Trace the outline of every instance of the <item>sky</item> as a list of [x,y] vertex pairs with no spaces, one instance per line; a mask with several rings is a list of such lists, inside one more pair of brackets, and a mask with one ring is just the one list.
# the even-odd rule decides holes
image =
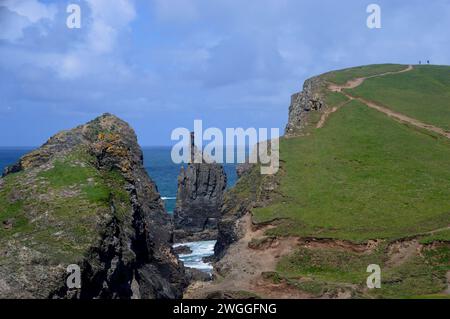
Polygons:
[[[192,128],[194,119],[202,119],[204,127],[233,128],[279,128],[283,131],[286,123],[291,94],[300,91],[304,80],[320,73],[352,66],[380,63],[417,63],[428,59],[434,64],[450,64],[450,1],[358,0],[142,0],[0,0],[0,146],[39,146],[58,131],[71,128],[84,123],[105,112],[113,113],[130,123],[136,131],[140,144],[144,146],[173,144],[170,139],[172,130],[178,127]],[[368,29],[366,7],[373,2],[381,7],[381,29]],[[81,9],[81,28],[70,29],[66,25],[68,4],[78,4]]]

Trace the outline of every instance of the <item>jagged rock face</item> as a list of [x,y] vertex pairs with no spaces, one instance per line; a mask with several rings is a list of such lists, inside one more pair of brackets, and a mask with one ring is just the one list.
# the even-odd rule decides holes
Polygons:
[[217,241],[214,248],[214,259],[217,260],[221,259],[225,254],[229,246],[240,239],[244,234],[239,225],[239,219],[252,209],[253,203],[251,199],[245,200],[247,199],[238,198],[233,194],[231,193],[226,195],[228,196],[226,203],[223,207],[222,216],[218,224],[218,230]]
[[285,132],[286,136],[294,136],[298,134],[305,125],[305,118],[310,111],[323,109],[324,103],[321,99],[320,94],[320,89],[322,85],[322,80],[318,77],[314,77],[305,81],[302,92],[292,95],[291,100],[291,104],[289,108],[289,114],[288,123],[286,127]]
[[188,165],[186,169],[182,168],[178,180],[178,189],[176,207],[174,211],[175,241],[179,241],[184,242],[188,241],[209,240],[217,239],[217,224],[220,217],[220,212],[223,201],[223,195],[226,189],[227,179],[222,165],[216,164],[194,163]]
[[199,153],[194,143],[194,137],[191,133],[191,163],[188,164],[186,169],[182,166],[178,179],[178,186],[176,206],[174,211],[175,241],[179,242],[183,242],[205,240],[214,240],[217,236],[217,224],[221,214],[221,209],[223,202],[223,196],[226,189],[227,179],[225,172],[222,165],[214,163],[194,163],[195,154]]
[[[0,298],[180,298],[186,282],[184,269],[171,248],[173,226],[154,183],[150,180],[143,166],[143,157],[134,132],[127,123],[108,113],[72,130],[58,133],[40,148],[22,157],[18,163],[5,170],[4,176],[0,181],[0,222],[7,221],[9,226],[0,228]],[[81,269],[81,289],[68,289],[66,285],[66,269],[69,264],[78,264]]]
[[259,165],[255,164],[246,163],[237,166],[237,173],[239,178],[235,186],[225,192],[223,204],[221,210],[221,217],[218,224],[218,230],[217,241],[214,248],[214,259],[219,260],[226,254],[228,247],[245,235],[246,229],[243,229],[241,219],[244,215],[252,211],[253,208],[266,206],[271,200],[274,193],[279,186],[279,175],[263,175],[261,174]]

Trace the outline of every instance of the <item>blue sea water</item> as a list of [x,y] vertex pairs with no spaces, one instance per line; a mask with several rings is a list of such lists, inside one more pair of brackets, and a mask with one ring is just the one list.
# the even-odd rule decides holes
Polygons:
[[179,244],[175,244],[174,247],[181,246],[187,246],[191,249],[192,253],[188,254],[180,254],[179,257],[186,267],[194,268],[200,270],[204,272],[211,273],[213,269],[212,264],[204,261],[203,258],[211,256],[214,252],[214,248],[216,241],[212,240],[213,241],[207,241],[191,242]]
[[31,147],[0,147],[0,173],[2,173],[5,167],[6,167],[17,162],[20,157],[33,150],[33,148]]
[[[173,163],[171,159],[171,147],[143,147],[144,165],[149,175],[156,184],[166,207],[167,213],[173,213],[176,201],[177,185],[177,178],[181,168],[181,165]],[[214,247],[215,241],[205,241],[201,242],[194,242],[185,244],[191,248],[192,253],[187,255],[181,255],[180,260],[184,262],[187,267],[197,268],[202,271],[209,272],[212,270],[211,264],[203,262],[203,258],[212,255]],[[13,164],[18,161],[20,157],[33,150],[31,147],[0,147],[0,173],[7,166]],[[227,175],[228,187],[234,186],[237,178],[235,170],[236,164],[225,164],[224,168]]]

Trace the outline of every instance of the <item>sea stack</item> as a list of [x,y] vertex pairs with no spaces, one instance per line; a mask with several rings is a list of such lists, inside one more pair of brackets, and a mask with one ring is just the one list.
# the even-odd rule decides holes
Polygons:
[[227,183],[227,177],[222,165],[215,163],[206,163],[203,159],[203,163],[194,163],[195,155],[198,151],[194,143],[194,136],[191,132],[191,160],[187,167],[182,167],[178,179],[178,186],[176,206],[174,213],[174,237],[176,242],[184,242],[206,240],[213,240],[217,238],[217,225],[221,215],[221,209],[223,202],[223,198]]

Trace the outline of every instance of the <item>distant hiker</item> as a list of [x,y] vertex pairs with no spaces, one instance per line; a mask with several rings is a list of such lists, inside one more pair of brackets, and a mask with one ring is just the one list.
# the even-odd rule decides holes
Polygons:
[[430,62],[431,61],[427,60],[427,64],[430,64]]
[[421,65],[421,61],[419,61],[419,65]]

